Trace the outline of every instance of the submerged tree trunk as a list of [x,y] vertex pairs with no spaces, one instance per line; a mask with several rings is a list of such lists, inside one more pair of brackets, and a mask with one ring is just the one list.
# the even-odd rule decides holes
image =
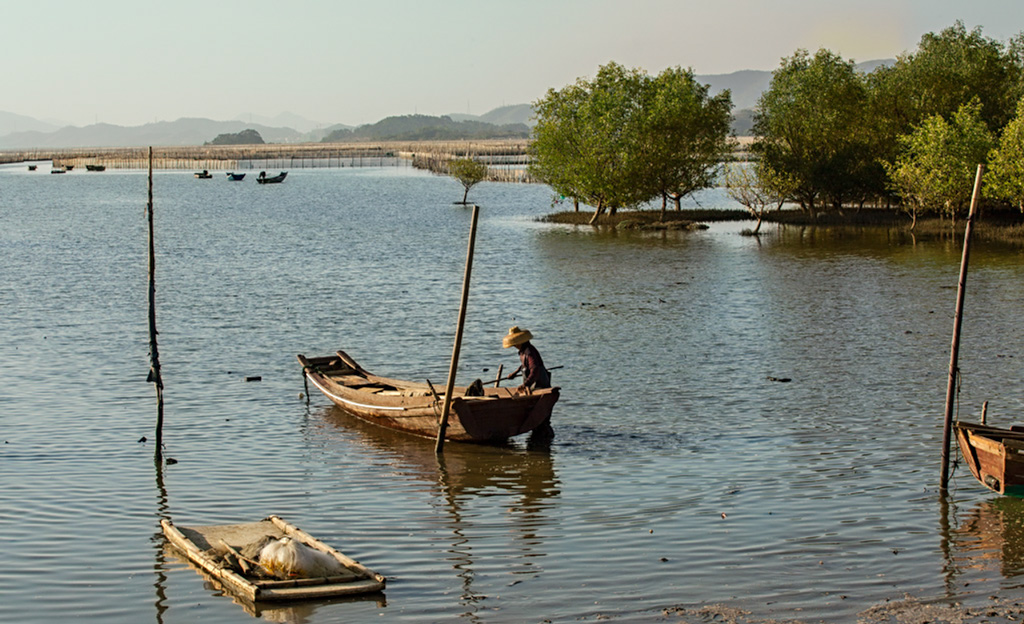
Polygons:
[[599,216],[604,212],[604,208],[601,201],[599,201],[594,213],[592,217],[588,223],[591,225],[595,224]]
[[573,199],[574,205],[574,212],[579,212],[579,199],[574,197]]
[[666,217],[667,203],[667,194],[663,192],[662,195],[662,201],[660,219],[661,222],[664,222]]
[[466,204],[467,202],[469,188],[467,185],[465,188],[464,196],[462,202],[462,204]]

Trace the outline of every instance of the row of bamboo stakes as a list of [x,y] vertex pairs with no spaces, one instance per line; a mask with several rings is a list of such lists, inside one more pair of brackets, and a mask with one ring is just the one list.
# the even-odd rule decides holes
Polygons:
[[81,148],[16,150],[0,151],[0,164],[41,161],[52,161],[54,167],[66,166],[84,168],[88,165],[99,165],[112,169],[145,169],[151,164],[155,169],[229,171],[253,169],[274,169],[410,166],[445,175],[447,161],[457,158],[472,158],[489,165],[488,181],[526,183],[537,182],[528,173],[528,140],[489,140],[485,141],[438,141],[314,144],[275,144],[232,146],[171,146],[147,148]]
[[[445,175],[447,162],[456,158],[470,158],[489,165],[488,181],[523,183],[539,182],[529,174],[529,139],[510,140],[329,143],[241,145],[168,146],[148,148],[124,147],[0,150],[0,164],[40,161],[52,161],[54,167],[98,165],[113,169],[145,169],[150,161],[149,149],[153,149],[152,160],[154,168],[162,170],[199,170],[228,171],[252,169],[274,169],[409,166]],[[734,157],[741,160],[748,157],[749,137],[740,137],[736,142]]]

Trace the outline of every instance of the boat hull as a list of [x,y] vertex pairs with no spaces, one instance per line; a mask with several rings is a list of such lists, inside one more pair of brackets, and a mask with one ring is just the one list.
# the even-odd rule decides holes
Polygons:
[[972,475],[985,487],[999,494],[1017,497],[1024,497],[1024,431],[994,427],[974,423],[956,422],[955,432],[960,451]]
[[[381,377],[368,373],[341,351],[337,356],[310,358],[298,355],[307,379],[340,409],[356,417],[380,426],[425,437],[436,438],[443,407],[443,388],[433,388],[429,385]],[[453,391],[445,439],[460,442],[487,443],[501,443],[512,437],[533,431],[549,421],[553,408],[559,397],[559,388],[550,388],[528,392],[519,392],[511,388],[487,388],[482,396],[466,396],[466,387],[457,387]]]
[[287,172],[282,172],[276,176],[270,177],[266,177],[262,171],[261,175],[257,177],[257,182],[260,184],[272,184],[281,183],[284,181],[288,174]]

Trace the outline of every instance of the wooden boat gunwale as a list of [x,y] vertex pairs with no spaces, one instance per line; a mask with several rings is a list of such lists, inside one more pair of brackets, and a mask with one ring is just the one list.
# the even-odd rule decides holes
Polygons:
[[277,516],[271,515],[263,521],[238,525],[214,525],[218,527],[251,526],[255,530],[269,520],[279,532],[333,557],[358,577],[354,580],[349,576],[300,578],[279,580],[263,579],[250,579],[225,567],[213,559],[184,533],[181,529],[202,533],[197,529],[213,527],[176,527],[170,519],[161,519],[162,530],[170,542],[185,554],[187,558],[223,584],[226,588],[252,602],[297,600],[372,593],[383,591],[386,582],[384,577]]
[[1024,430],[991,426],[986,424],[957,421],[953,425],[961,455],[975,479],[982,485],[990,490],[999,494],[1017,497],[1024,497]]

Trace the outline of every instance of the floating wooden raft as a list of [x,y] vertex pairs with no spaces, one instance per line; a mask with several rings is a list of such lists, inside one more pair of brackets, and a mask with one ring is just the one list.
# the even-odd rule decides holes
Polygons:
[[[190,560],[219,581],[228,589],[252,602],[309,599],[379,592],[386,586],[384,577],[318,540],[300,529],[276,516],[271,516],[259,522],[229,525],[177,527],[168,519],[161,520],[163,531],[172,544],[182,551]],[[277,538],[288,536],[310,547],[332,556],[346,568],[346,573],[338,576],[274,580],[248,577],[229,568],[219,561],[221,555],[232,550],[240,550],[247,544],[257,541],[267,535]]]

